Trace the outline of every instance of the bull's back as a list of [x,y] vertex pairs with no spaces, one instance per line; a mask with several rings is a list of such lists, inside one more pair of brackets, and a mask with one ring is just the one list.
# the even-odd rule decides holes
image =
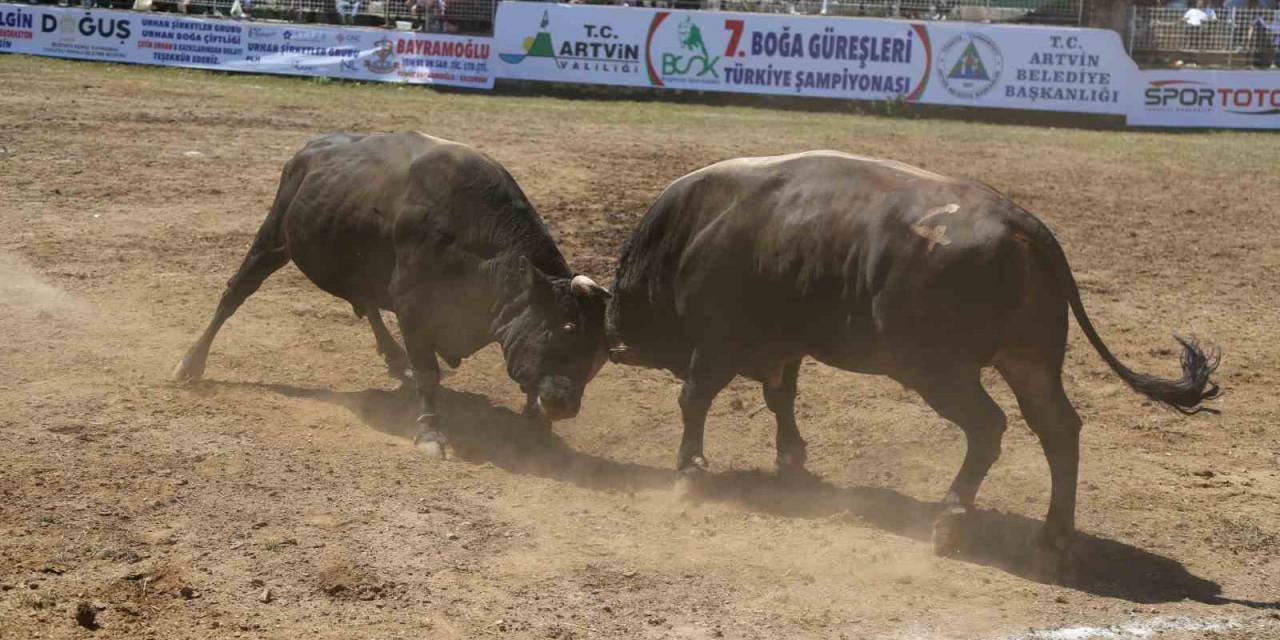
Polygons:
[[911,210],[919,199],[955,200],[968,185],[903,164],[826,151],[781,156],[727,160],[694,172],[674,182],[655,202],[625,250],[619,265],[620,289],[643,284],[652,289],[672,289],[686,296],[712,283],[704,282],[714,271],[751,279],[753,285],[774,281],[800,291],[820,290],[822,282],[845,277],[871,243],[891,244],[885,240],[909,227]]
[[445,142],[417,133],[370,135],[335,133],[317,137],[295,156],[285,169],[286,179],[297,180],[296,190],[284,214],[284,228],[291,257],[300,269],[321,289],[355,303],[389,306],[387,287],[394,265],[394,249],[391,242],[394,222],[410,183],[408,170],[416,158]]
[[[710,339],[779,345],[803,353],[831,352],[831,359],[846,362],[874,359],[873,351],[897,318],[884,318],[884,313],[929,313],[916,292],[932,290],[950,274],[980,270],[1004,244],[1004,199],[984,185],[953,179],[902,164],[833,152],[811,152],[786,156],[729,160],[697,171],[677,181],[655,202],[620,263],[615,294],[644,311],[636,319],[660,319],[688,345]],[[645,328],[632,326],[634,333],[644,334]]]

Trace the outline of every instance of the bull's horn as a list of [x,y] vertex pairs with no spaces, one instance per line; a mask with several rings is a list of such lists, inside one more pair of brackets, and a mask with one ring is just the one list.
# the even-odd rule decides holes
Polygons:
[[597,283],[589,277],[585,275],[577,275],[572,278],[570,283],[571,291],[576,295],[586,296],[599,295],[605,298],[610,298],[611,294],[607,289]]

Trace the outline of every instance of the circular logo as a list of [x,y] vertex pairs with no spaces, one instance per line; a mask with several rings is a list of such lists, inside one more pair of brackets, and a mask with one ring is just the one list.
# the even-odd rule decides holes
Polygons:
[[945,89],[954,96],[967,99],[977,98],[986,94],[998,84],[1003,68],[1003,57],[996,43],[990,38],[982,34],[971,32],[955,36],[946,42],[940,50],[938,56],[937,73]]

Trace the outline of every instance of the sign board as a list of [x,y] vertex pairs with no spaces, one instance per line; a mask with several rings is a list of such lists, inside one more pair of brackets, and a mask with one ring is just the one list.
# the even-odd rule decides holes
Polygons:
[[358,80],[434,84],[491,89],[495,78],[490,69],[490,39],[387,30],[338,27],[304,27],[282,24],[263,25],[229,20],[192,18],[174,14],[0,4],[0,51],[57,57],[260,73],[332,77]]

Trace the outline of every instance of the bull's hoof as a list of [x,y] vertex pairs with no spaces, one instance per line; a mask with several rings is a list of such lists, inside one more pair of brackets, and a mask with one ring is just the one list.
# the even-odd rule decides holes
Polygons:
[[690,500],[694,499],[699,495],[701,486],[706,477],[706,473],[704,469],[698,468],[691,468],[678,472],[674,487],[675,494],[682,499]]
[[953,505],[945,508],[935,520],[933,526],[932,541],[935,554],[942,557],[951,557],[957,555],[966,544],[970,537],[974,523],[971,515],[962,507]]
[[703,455],[694,455],[678,462],[677,470],[682,475],[701,475],[707,471],[709,464]]
[[182,361],[176,366],[172,374],[172,381],[177,384],[182,385],[191,384],[201,380],[204,372],[204,363],[199,363],[193,362],[188,358],[184,357]]
[[446,460],[446,453],[444,443],[434,440],[428,440],[424,439],[418,441],[416,445],[428,459],[441,460]]
[[777,479],[783,485],[790,488],[798,489],[810,486],[819,485],[822,481],[820,477],[806,468],[802,466],[800,467],[780,467],[777,472]]
[[801,480],[813,477],[805,468],[807,454],[804,447],[798,447],[788,451],[779,453],[776,459],[776,466],[779,477],[786,479],[794,479]]
[[446,458],[446,438],[439,428],[438,417],[433,413],[425,413],[417,418],[419,428],[413,440],[413,444],[422,450],[428,458],[442,460]]
[[1050,536],[1042,533],[1037,539],[1032,553],[1031,574],[1032,579],[1045,584],[1062,584],[1070,570],[1070,554],[1071,538],[1062,536]]
[[707,475],[708,462],[700,454],[681,461],[678,465],[675,491],[678,496],[688,499],[696,497],[700,485]]

